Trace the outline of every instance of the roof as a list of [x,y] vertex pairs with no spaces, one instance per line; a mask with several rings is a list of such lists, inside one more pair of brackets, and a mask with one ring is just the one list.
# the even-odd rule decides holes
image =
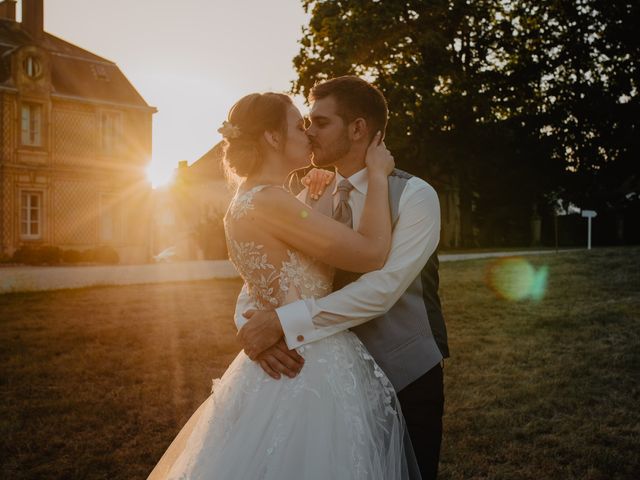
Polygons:
[[213,180],[225,180],[222,162],[224,155],[224,142],[221,141],[214,146],[210,150],[188,167],[188,178],[194,180],[208,181]]
[[[124,75],[115,63],[81,48],[44,31],[42,39],[37,45],[50,53],[52,94],[118,104],[137,107],[151,108]],[[0,19],[0,84],[6,86],[11,79],[11,66],[10,57],[12,53],[21,47],[35,44],[28,33],[22,28],[20,23],[5,19]]]

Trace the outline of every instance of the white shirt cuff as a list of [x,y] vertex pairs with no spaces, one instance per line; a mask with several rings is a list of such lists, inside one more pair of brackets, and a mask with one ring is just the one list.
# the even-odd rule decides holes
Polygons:
[[297,301],[280,307],[275,310],[279,318],[284,334],[287,345],[289,349],[294,349],[309,342],[315,329],[311,315],[303,299]]

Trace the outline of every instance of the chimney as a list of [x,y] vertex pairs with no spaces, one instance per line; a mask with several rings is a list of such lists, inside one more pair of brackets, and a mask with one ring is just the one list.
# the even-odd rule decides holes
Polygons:
[[44,26],[44,13],[43,0],[22,0],[22,26],[30,35],[35,42],[42,38]]
[[10,20],[16,22],[16,0],[5,0],[0,3],[0,18]]

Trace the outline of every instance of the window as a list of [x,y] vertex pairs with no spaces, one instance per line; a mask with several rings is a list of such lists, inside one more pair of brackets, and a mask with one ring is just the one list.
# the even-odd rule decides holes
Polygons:
[[110,80],[107,70],[104,66],[100,65],[92,65],[91,67],[94,77],[99,80],[109,82]]
[[24,69],[27,76],[33,79],[39,77],[42,71],[41,63],[36,57],[29,55],[24,62]]
[[101,242],[110,242],[114,240],[115,234],[114,202],[114,196],[102,194],[100,198],[100,238]]
[[22,104],[21,123],[21,144],[29,146],[42,146],[42,105],[27,103]]
[[101,112],[101,145],[103,153],[108,155],[117,153],[119,145],[121,141],[121,117],[120,113],[114,112]]
[[37,192],[23,191],[21,195],[21,237],[25,239],[37,239],[41,238],[42,232],[42,192]]

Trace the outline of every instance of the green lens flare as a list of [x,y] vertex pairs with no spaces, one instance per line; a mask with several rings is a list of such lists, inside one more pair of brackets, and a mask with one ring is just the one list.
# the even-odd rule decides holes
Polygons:
[[537,269],[524,259],[520,258],[507,258],[494,263],[489,270],[488,281],[489,285],[498,296],[505,299],[513,301],[519,301],[530,299],[537,301],[541,300],[545,295],[549,270],[547,266],[543,266]]
[[546,291],[548,275],[549,270],[548,266],[542,266],[535,274],[534,281],[531,289],[530,296],[533,300],[539,301],[543,298]]

